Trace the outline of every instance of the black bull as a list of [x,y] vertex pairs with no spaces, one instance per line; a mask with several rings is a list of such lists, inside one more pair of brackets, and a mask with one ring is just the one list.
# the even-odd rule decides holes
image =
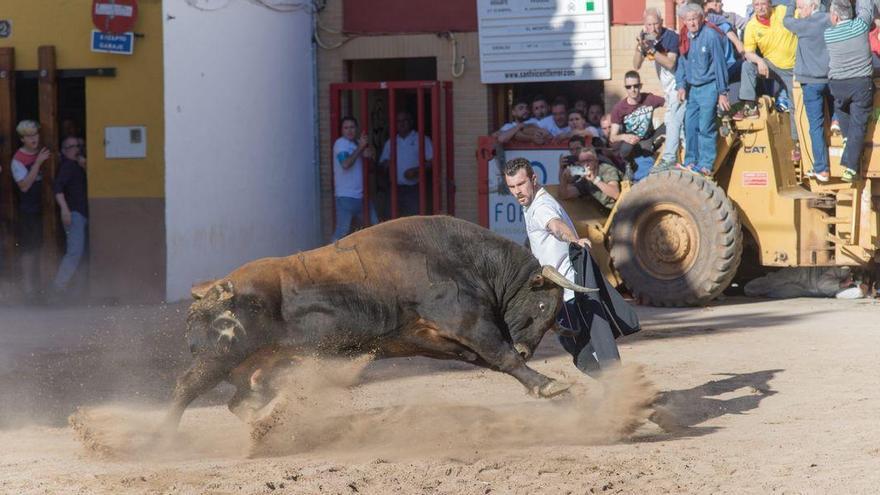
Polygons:
[[[307,355],[344,356],[371,354],[377,358],[415,356],[461,360],[512,375],[534,395],[548,398],[568,388],[525,365],[546,332],[553,327],[562,302],[560,284],[577,290],[554,269],[540,266],[528,250],[472,223],[448,217],[418,217],[387,222],[355,233],[332,245],[283,258],[267,258],[245,264],[224,278],[193,288],[194,301],[187,316],[187,337],[196,360],[178,380],[165,426],[174,429],[190,402],[225,379],[240,387],[229,407],[234,410],[249,392],[261,360],[268,355],[302,356]],[[270,395],[249,406],[252,410],[264,406]]]

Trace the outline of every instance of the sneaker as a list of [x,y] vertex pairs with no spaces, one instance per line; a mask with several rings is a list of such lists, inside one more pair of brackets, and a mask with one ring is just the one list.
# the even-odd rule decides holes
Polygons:
[[696,165],[695,163],[687,164],[677,163],[676,165],[675,163],[675,168],[682,171],[693,173],[695,173],[695,169]]
[[841,130],[839,120],[834,119],[836,120],[832,120],[831,124],[830,129],[831,134],[835,135],[839,135],[841,134]]
[[746,119],[755,119],[759,117],[759,111],[757,107],[753,104],[746,104],[732,116],[732,120],[739,121]]
[[676,163],[673,161],[661,160],[654,164],[649,173],[652,174],[658,173],[670,170],[676,167]]
[[806,174],[808,178],[816,179],[815,180],[822,183],[828,183],[830,179],[830,173],[827,171],[820,172],[810,171]]
[[848,168],[844,168],[844,171],[841,177],[842,182],[851,183],[857,181],[859,177],[857,172],[853,170]]
[[790,111],[792,106],[791,102],[787,96],[780,94],[776,99],[775,107],[777,111],[781,113]]

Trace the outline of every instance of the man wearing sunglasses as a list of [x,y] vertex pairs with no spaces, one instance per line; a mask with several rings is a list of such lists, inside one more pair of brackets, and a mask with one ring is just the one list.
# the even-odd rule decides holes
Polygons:
[[639,73],[635,71],[630,71],[625,74],[624,81],[626,93],[626,97],[618,102],[612,109],[611,116],[610,144],[619,143],[619,154],[634,171],[636,167],[632,162],[636,157],[653,155],[655,139],[665,134],[665,126],[661,125],[658,129],[653,129],[653,113],[655,108],[663,107],[665,103],[665,98],[649,93],[642,93]]

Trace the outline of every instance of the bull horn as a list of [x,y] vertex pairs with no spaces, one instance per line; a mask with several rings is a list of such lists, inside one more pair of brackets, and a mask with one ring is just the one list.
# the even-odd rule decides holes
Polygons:
[[191,295],[194,300],[199,300],[204,298],[207,294],[210,289],[216,284],[217,280],[211,280],[199,283],[192,286],[191,291]]
[[581,286],[570,281],[566,278],[555,268],[549,265],[544,265],[542,268],[542,276],[562,288],[571,290],[575,292],[584,293],[598,292],[599,288],[589,288]]

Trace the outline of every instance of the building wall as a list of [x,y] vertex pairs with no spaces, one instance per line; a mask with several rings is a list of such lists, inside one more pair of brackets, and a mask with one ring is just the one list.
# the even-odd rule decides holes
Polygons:
[[[371,36],[356,37],[338,48],[330,50],[322,49],[318,52],[319,91],[321,186],[321,202],[324,239],[329,239],[332,232],[331,204],[333,195],[330,179],[330,159],[329,84],[348,81],[344,62],[348,60],[390,58],[437,57],[437,79],[453,81],[454,99],[454,123],[456,191],[456,216],[477,222],[477,196],[476,137],[489,133],[489,87],[480,83],[477,32],[455,34],[458,44],[458,54],[467,58],[466,69],[460,78],[451,75],[452,47],[450,41],[434,34]],[[337,30],[342,28],[342,2],[331,1],[320,15],[321,25]],[[329,44],[340,38],[324,35]]]
[[252,2],[235,1],[218,10],[207,12],[189,7],[183,0],[165,1],[165,72],[166,156],[167,297],[170,301],[186,297],[193,282],[221,277],[242,263],[262,257],[286,255],[315,246],[319,242],[317,186],[314,156],[313,76],[310,14],[305,11],[278,13]]
[[[451,49],[449,41],[435,34],[413,35],[383,35],[354,37],[339,48],[319,51],[319,104],[321,147],[321,185],[324,232],[325,238],[329,237],[332,224],[330,209],[332,198],[332,187],[330,183],[329,102],[328,87],[330,83],[347,81],[344,60],[410,57],[437,57],[437,71],[439,80],[453,80],[454,89],[456,189],[456,216],[477,222],[477,200],[476,137],[490,133],[490,114],[491,86],[480,83],[478,37],[476,32],[455,33],[459,44],[459,54],[466,56],[467,64],[463,77],[453,78],[450,73]],[[605,102],[608,109],[623,97],[623,76],[632,66],[635,40],[641,29],[639,25],[613,25],[611,29],[611,51],[612,79],[605,82]],[[320,14],[322,24],[331,29],[340,29],[342,25],[343,7],[342,2],[328,2],[327,8]],[[646,63],[640,71],[646,91],[663,94],[652,63]],[[665,12],[665,0],[647,0],[646,7],[659,7],[661,14]],[[324,34],[328,42],[339,42],[342,38]]]
[[[116,68],[116,77],[89,77],[86,81],[86,121],[85,136],[88,153],[90,224],[90,291],[93,296],[131,301],[154,301],[163,299],[165,291],[164,184],[164,130],[162,114],[163,83],[162,78],[162,15],[160,2],[139,2],[139,15],[134,30],[143,35],[135,40],[132,56],[95,53],[90,51],[91,1],[56,0],[51,2],[5,1],[0,10],[0,18],[12,21],[12,36],[0,40],[0,46],[14,46],[16,70],[38,70],[37,50],[40,45],[55,45],[58,70],[110,67]],[[104,157],[104,127],[139,125],[147,127],[146,159],[108,159]]]

